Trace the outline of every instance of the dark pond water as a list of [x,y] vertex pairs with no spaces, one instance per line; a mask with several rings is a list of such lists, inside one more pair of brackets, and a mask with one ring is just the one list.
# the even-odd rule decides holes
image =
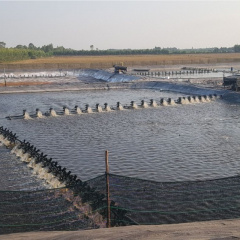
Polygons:
[[[220,100],[204,103],[173,106],[99,113],[87,114],[75,116],[62,116],[43,119],[25,120],[1,120],[1,124],[17,133],[20,139],[26,139],[46,154],[77,175],[84,181],[105,173],[104,151],[109,150],[110,171],[117,174],[151,180],[160,181],[175,181],[207,179],[212,179],[235,175],[239,173],[240,165],[239,148],[240,122],[239,118],[240,114],[239,106],[227,104]],[[148,90],[121,90],[115,91],[72,92],[59,93],[0,95],[1,103],[0,107],[1,117],[21,113],[24,108],[30,112],[39,107],[43,112],[52,107],[60,110],[64,104],[72,109],[76,104],[83,107],[86,102],[93,106],[96,102],[102,104],[106,102],[113,106],[118,101],[128,105],[132,99],[139,103],[141,99],[149,100],[164,97],[176,98],[183,95],[173,93]]]

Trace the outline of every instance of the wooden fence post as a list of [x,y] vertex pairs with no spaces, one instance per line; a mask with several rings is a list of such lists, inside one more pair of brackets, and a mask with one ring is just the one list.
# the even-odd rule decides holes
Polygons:
[[4,67],[4,82],[5,88],[7,85],[6,80],[6,76],[5,69]]
[[111,203],[110,198],[109,180],[109,169],[108,154],[108,150],[106,150],[105,153],[105,159],[106,171],[105,175],[106,173],[106,187],[107,203],[107,222],[106,227],[109,228],[111,227],[111,216],[110,212],[111,214],[110,203]]

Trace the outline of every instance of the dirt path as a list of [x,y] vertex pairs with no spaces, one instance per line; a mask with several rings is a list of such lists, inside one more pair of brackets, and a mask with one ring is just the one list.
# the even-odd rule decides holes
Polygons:
[[232,240],[236,240],[240,239],[240,219],[234,220],[222,220],[216,221],[202,222],[179,224],[164,225],[154,226],[156,225],[148,226],[139,226],[117,227],[109,229],[103,229],[91,230],[68,232],[65,231],[61,232],[41,232],[23,233],[4,235],[0,235],[0,239],[3,240],[11,239],[18,240],[41,240],[45,239],[52,240],[64,240],[68,239],[75,240],[112,240],[116,239],[121,240],[186,240]]

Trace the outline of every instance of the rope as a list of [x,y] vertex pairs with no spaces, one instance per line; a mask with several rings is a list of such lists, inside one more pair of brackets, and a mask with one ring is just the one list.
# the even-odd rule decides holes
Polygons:
[[[13,214],[0,214],[0,216],[21,216],[36,215],[42,215],[47,214],[49,215],[63,213],[67,213],[67,211],[63,211],[65,212],[40,212],[42,213],[36,212],[22,213],[23,214],[18,213],[20,214],[17,213]],[[46,216],[47,218],[47,215]]]
[[[40,215],[49,214],[49,215],[63,213],[70,213],[74,211],[64,211],[62,212],[41,212],[43,213],[36,212],[24,213],[20,214],[22,213],[17,214],[19,213],[7,214],[0,214],[0,216],[19,216],[34,215]],[[108,207],[106,206],[99,208],[95,210],[92,210],[91,213],[94,213],[106,208]],[[46,215],[47,218],[48,215]],[[84,214],[83,212],[82,214]]]
[[[229,186],[223,187],[225,186],[217,186],[218,188],[217,190],[215,185],[215,188],[201,188],[193,189],[188,191],[188,190],[181,191],[172,189],[171,188],[162,190],[158,190],[158,192],[165,193],[165,192],[168,193],[172,192],[175,193],[186,193],[203,192],[215,192],[223,189],[227,189],[230,190],[235,188],[239,188],[239,184]],[[117,187],[124,188],[125,191],[139,191],[141,190],[145,192],[145,188],[147,191],[147,185],[146,187],[142,187],[136,188],[134,189],[129,187],[125,185],[111,184],[110,182],[110,188],[113,187]],[[161,184],[159,181],[159,185],[162,186]],[[181,182],[178,183],[181,184]]]
[[[188,200],[180,201],[174,201],[174,203],[183,203],[200,202],[205,202],[210,201],[219,202],[227,200],[230,200],[239,199],[240,194],[239,196],[239,194],[237,195],[238,197],[221,197],[221,199],[209,198],[193,201]],[[137,201],[141,202],[154,203],[163,203],[163,204],[167,202],[169,200],[164,201],[152,200],[148,200],[136,198],[135,200],[134,198],[134,202],[139,202]],[[119,199],[128,200],[131,198],[127,197],[123,197],[116,195],[111,194],[111,198],[113,199],[114,198]],[[234,195],[236,195],[235,193]]]
[[[15,203],[8,201],[10,202],[0,202],[0,206],[1,204],[8,205],[14,205],[12,206],[17,205],[22,205],[29,204],[27,205],[33,204],[42,203],[46,202],[49,203],[49,199],[45,199],[47,200],[38,201],[30,202],[20,202]],[[66,200],[62,199],[54,199],[54,204],[56,201],[56,203],[60,202],[64,202]],[[15,199],[17,200],[19,201],[19,199]]]
[[24,190],[9,190],[11,191],[4,190],[0,190],[0,194],[3,193],[22,193],[24,194],[27,193],[25,194],[30,193],[45,192],[49,192],[58,190],[62,190],[64,189],[68,190],[71,188],[67,187],[69,188],[63,187],[59,188],[46,189],[34,190],[30,191]]
[[[136,225],[159,225],[164,224],[166,223],[156,222],[150,222],[152,223],[148,222],[144,222],[138,223],[140,222],[135,222]],[[113,222],[121,222],[119,223],[123,222],[123,223],[132,225],[133,222],[132,221],[122,220],[114,219],[110,219],[112,223]],[[215,220],[222,220],[222,218],[215,218]],[[192,222],[190,221],[184,221],[187,222]],[[240,219],[240,218],[234,218],[236,219]]]
[[115,207],[111,206],[111,209],[117,209],[124,210],[130,212],[148,213],[159,213],[167,215],[172,215],[192,213],[207,212],[217,211],[221,210],[238,209],[239,207],[220,208],[207,209],[203,210],[194,210],[188,211],[174,212],[168,211],[164,212],[166,211],[149,210],[138,210],[126,208],[120,207]]
[[45,225],[49,225],[62,222],[65,220],[70,219],[75,219],[72,217],[67,217],[69,218],[64,218],[58,221],[49,222],[45,223],[31,224],[26,224],[12,225],[0,224],[0,227],[16,227],[31,226],[38,226]]

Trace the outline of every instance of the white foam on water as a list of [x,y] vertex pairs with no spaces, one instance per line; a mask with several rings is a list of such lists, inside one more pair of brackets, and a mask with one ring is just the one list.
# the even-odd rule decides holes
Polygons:
[[8,146],[6,147],[10,146],[11,142],[2,135],[0,135],[0,141],[1,141],[3,145]]
[[65,184],[60,182],[53,174],[49,173],[48,174],[49,168],[46,167],[44,168],[42,163],[40,163],[36,164],[35,159],[30,157],[28,153],[24,154],[22,154],[21,158],[20,156],[21,161],[28,163],[28,167],[33,169],[33,174],[37,175],[37,177],[43,180],[50,185],[50,186],[54,188],[64,187],[67,185]]
[[30,157],[29,153],[25,153],[23,156],[22,154],[21,161],[26,162],[28,162],[26,163],[30,162]]
[[206,101],[208,102],[212,101],[211,100],[209,96],[206,96]]
[[18,148],[16,148],[15,152],[14,152],[17,157],[21,158],[23,155],[23,150]]
[[132,103],[134,104],[130,107],[133,109],[137,109],[138,107],[136,103]]
[[108,111],[112,111],[112,108],[111,110],[110,106],[107,105],[105,109],[105,111],[110,112]]
[[61,184],[59,180],[55,178],[53,179],[48,183],[54,188],[58,188]]
[[195,98],[195,103],[200,103],[200,101],[198,97]]
[[88,113],[93,113],[92,108],[91,107],[87,107],[89,108],[85,111]]
[[53,109],[51,109],[50,112],[50,116],[55,117],[57,116],[57,114],[55,110]]
[[28,165],[29,168],[35,168],[36,165],[35,158],[32,158]]
[[103,112],[102,107],[100,106],[98,106],[96,110],[98,111],[96,112]]
[[149,106],[152,107],[157,107],[158,106],[155,100],[151,101],[153,102],[150,102]]
[[52,173],[48,172],[47,172],[46,171],[45,178],[46,181],[49,185],[53,178],[54,180],[55,177]]
[[168,106],[169,105],[165,99],[162,100],[164,101],[160,104],[163,106]]
[[42,168],[39,172],[39,178],[46,180],[47,178],[47,172],[50,170],[47,168]]
[[122,105],[120,104],[117,108],[117,110],[124,110]]
[[32,119],[27,111],[26,113],[25,111],[23,118],[27,120],[28,120]]
[[76,113],[78,114],[82,114],[82,112],[80,108],[78,106],[76,109]]
[[39,110],[37,110],[36,113],[37,118],[44,118],[41,111]]
[[12,154],[16,154],[16,150],[17,151],[20,144],[16,144],[12,149],[10,152]]
[[[14,154],[18,157],[19,157],[22,162],[26,162],[28,167],[33,169],[33,174],[37,175],[39,177],[38,178],[42,179],[52,187],[54,188],[65,187],[66,185],[65,183],[61,183],[55,176],[50,173],[48,173],[49,169],[47,168],[43,168],[43,164],[41,163],[36,164],[36,162],[35,158],[31,158],[29,153],[27,153],[23,154],[23,150],[18,148],[19,146],[19,144],[15,144],[10,153],[13,154]],[[4,139],[4,137],[1,133],[0,135],[0,139],[1,143],[5,145],[5,146],[10,145],[14,145],[8,140]]]
[[216,100],[216,96],[212,95],[212,96],[211,100],[214,101]]
[[37,163],[33,169],[33,173],[37,175],[39,174],[40,169],[42,169],[42,164],[41,163]]
[[175,102],[172,98],[169,104],[169,105],[173,106],[177,104]]
[[190,96],[188,100],[190,104],[191,103],[194,103],[196,101]]
[[64,111],[64,115],[70,115],[70,112],[68,108],[65,108]]
[[142,106],[141,104],[142,109],[143,108],[148,108],[149,106],[145,101]]

